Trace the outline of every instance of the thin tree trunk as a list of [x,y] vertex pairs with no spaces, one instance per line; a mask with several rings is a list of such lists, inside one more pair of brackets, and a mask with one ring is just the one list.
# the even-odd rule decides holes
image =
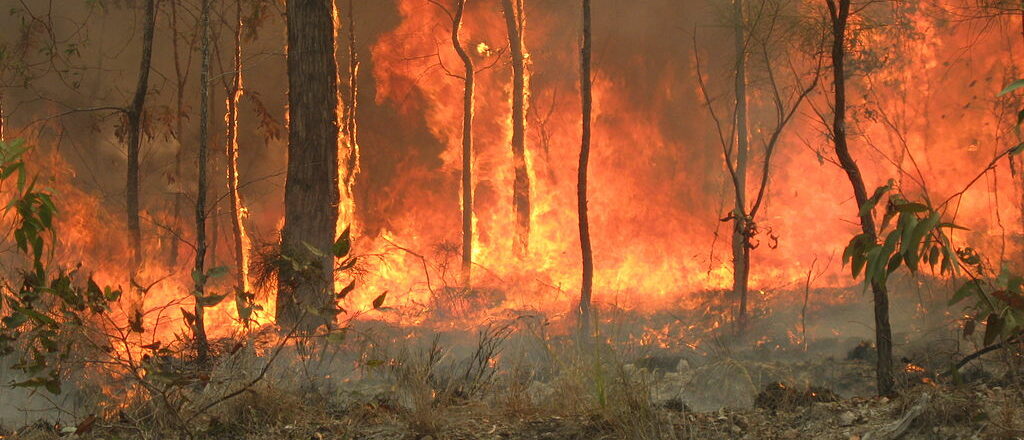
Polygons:
[[180,237],[182,232],[181,223],[181,207],[183,200],[181,181],[182,177],[181,172],[184,148],[184,134],[183,130],[184,112],[184,96],[188,73],[187,67],[182,65],[179,49],[179,40],[177,8],[179,0],[170,0],[171,24],[173,33],[172,44],[175,73],[176,98],[175,133],[177,148],[174,159],[173,177],[175,186],[172,214],[172,223],[170,227],[173,233],[168,255],[168,267],[177,267]]
[[582,114],[582,134],[578,173],[578,184],[577,191],[579,226],[582,260],[582,278],[581,295],[579,308],[581,333],[583,337],[589,336],[590,330],[593,275],[593,260],[587,206],[587,171],[589,159],[591,137],[592,101],[591,78],[591,53],[592,47],[591,24],[591,0],[582,0],[583,23],[582,27],[583,37],[581,52],[581,92]]
[[736,71],[735,82],[737,149],[735,175],[735,208],[733,223],[732,245],[734,273],[734,293],[739,300],[739,309],[737,317],[737,330],[741,335],[745,331],[747,316],[747,305],[750,251],[747,234],[746,182],[749,146],[747,114],[746,47],[744,27],[743,0],[734,0],[734,18],[735,22],[734,47],[736,54]]
[[[287,0],[289,111],[288,167],[285,189],[285,220],[281,235],[281,253],[310,267],[308,271],[295,271],[290,264],[281,264],[278,282],[277,321],[280,326],[308,332],[333,322],[333,314],[329,313],[334,296],[332,247],[336,232],[338,216],[339,190],[337,67],[335,60],[334,0]],[[319,255],[311,251],[309,247],[317,248]]]
[[205,261],[207,249],[206,234],[207,161],[208,157],[210,60],[211,33],[210,28],[210,0],[202,0],[201,21],[200,27],[202,34],[202,54],[200,78],[200,110],[199,133],[198,162],[198,185],[195,209],[196,233],[196,253],[194,269],[196,303],[195,308],[195,335],[197,350],[197,360],[201,365],[208,360],[208,343],[205,329],[204,314],[204,307],[201,300],[205,295]]
[[[354,192],[355,178],[359,171],[360,163],[360,154],[358,140],[358,128],[357,124],[358,108],[358,92],[359,60],[357,46],[353,0],[349,0],[347,17],[349,25],[348,40],[349,63],[348,70],[348,94],[347,98],[344,125],[348,149],[346,173],[343,181],[350,201],[354,204]],[[353,211],[352,216],[354,222],[355,216]]]
[[4,121],[3,104],[3,97],[4,96],[0,95],[0,142],[5,142],[4,125],[5,119]]
[[[1018,180],[1018,188],[1020,195],[1019,205],[1021,226],[1021,233],[1024,233],[1024,160],[1019,157],[1010,157],[1010,162],[1012,166],[1015,160],[1018,164],[1017,174]],[[1020,23],[1020,27],[1022,42],[1024,42],[1024,14],[1021,14]],[[1019,255],[1018,261],[1024,261],[1024,249],[1022,249]],[[1020,10],[1024,11],[1024,0],[1020,0]],[[1024,269],[1024,267],[1020,267],[1019,269]]]
[[245,213],[239,190],[238,155],[238,104],[243,92],[242,79],[242,0],[236,0],[236,26],[234,30],[233,79],[226,100],[226,160],[229,207],[231,215],[233,253],[235,267],[235,290],[236,308],[242,321],[248,324],[251,310],[251,301],[249,297],[251,290],[248,279],[248,241],[243,221]]
[[530,192],[530,180],[527,167],[525,147],[525,133],[526,129],[525,104],[527,82],[523,32],[525,19],[522,0],[502,0],[510,48],[513,79],[511,124],[512,128],[512,147],[514,170],[513,203],[516,220],[516,231],[514,247],[518,255],[525,256],[528,252],[531,217]]
[[462,240],[462,269],[463,285],[467,288],[471,285],[473,226],[472,151],[473,147],[472,131],[474,116],[474,67],[473,62],[463,47],[460,40],[460,34],[465,7],[468,0],[457,0],[457,6],[453,19],[452,36],[452,45],[465,66],[464,83],[462,150]]
[[[846,100],[845,71],[845,39],[850,10],[850,0],[827,0],[831,18],[833,42],[831,53],[833,65],[834,99],[835,112],[832,130],[837,158],[852,184],[858,211],[864,206],[868,199],[866,188],[859,168],[849,151],[845,127]],[[889,318],[888,296],[885,284],[873,282],[871,284],[873,294],[877,353],[878,361],[876,367],[878,395],[891,395],[894,391],[892,352],[892,339]],[[877,240],[877,233],[872,213],[868,211],[859,216],[862,232],[870,237],[872,241]]]
[[143,260],[141,241],[141,231],[139,211],[140,199],[139,159],[142,139],[142,119],[145,101],[148,90],[149,75],[151,67],[152,53],[156,16],[156,0],[145,0],[145,19],[143,32],[142,49],[138,78],[134,97],[127,111],[128,138],[127,153],[126,204],[127,220],[131,242],[132,253],[131,270],[133,280]]

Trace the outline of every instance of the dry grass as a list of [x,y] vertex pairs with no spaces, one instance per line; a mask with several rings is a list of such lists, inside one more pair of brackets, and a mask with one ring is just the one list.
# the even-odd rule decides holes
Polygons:
[[[777,364],[721,349],[692,364],[680,361],[682,372],[636,367],[650,363],[636,349],[621,350],[617,344],[594,342],[580,345],[574,338],[548,336],[538,321],[519,320],[491,325],[476,334],[444,333],[385,327],[360,328],[342,342],[311,338],[291,342],[256,385],[246,387],[266,369],[272,347],[249,346],[218,357],[205,381],[178,388],[163,401],[158,393],[137,392],[129,396],[109,396],[124,407],[103,413],[92,432],[81,438],[208,439],[463,439],[621,439],[788,438],[794,432],[845,440],[899,418],[921,389],[889,402],[865,399],[808,405],[776,411],[746,409],[707,413],[692,412],[686,407],[704,399],[719,399],[718,404],[746,406],[767,381],[796,379],[801,387],[814,382],[796,373],[852,367],[857,374],[871,366],[822,359],[816,363]],[[1024,417],[1019,410],[1024,400],[1020,387],[989,388],[977,387],[926,388],[935,396],[906,438],[959,438],[963,432],[981,433],[988,438],[1015,438],[1024,435]],[[0,433],[10,438],[50,439],[61,435],[48,424],[30,425],[16,433]],[[838,422],[841,413],[854,412],[856,422],[848,426]],[[207,406],[240,389],[245,391],[212,407]],[[78,412],[75,421],[89,412]]]

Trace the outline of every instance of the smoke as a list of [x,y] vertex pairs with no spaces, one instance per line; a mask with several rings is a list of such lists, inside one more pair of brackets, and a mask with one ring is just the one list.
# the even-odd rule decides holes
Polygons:
[[[599,0],[594,4],[596,114],[590,202],[593,221],[599,301],[656,308],[687,303],[691,292],[730,285],[729,223],[721,223],[733,202],[718,137],[696,84],[695,43],[716,105],[730,107],[733,57],[728,4],[709,1],[648,0],[635,2]],[[1020,44],[1007,20],[994,19],[992,26],[953,21],[936,5],[898,11],[905,20],[889,20],[883,7],[869,10],[858,29],[873,29],[857,40],[853,83],[855,151],[871,187],[895,177],[909,192],[920,191],[921,175],[935,202],[955,193],[1011,140],[1007,130],[1013,116],[993,95],[1015,70],[1004,61]],[[556,296],[557,309],[570,302],[578,282],[575,201],[576,156],[579,146],[578,4],[559,0],[526,1],[526,38],[530,75],[527,145],[533,182],[534,230],[529,257],[521,261],[512,254],[511,167],[508,127],[510,76],[500,5],[493,1],[470,1],[464,34],[467,47],[484,43],[495,53],[475,56],[480,72],[477,93],[475,183],[478,258],[488,283],[504,289],[520,306]],[[441,259],[445,243],[459,242],[459,149],[461,102],[460,64],[452,62],[447,18],[436,6],[417,0],[354,2],[361,67],[359,104],[362,162],[355,195],[362,249],[369,254],[382,249],[381,236],[432,259]],[[29,10],[2,18],[6,27],[29,31],[5,36],[5,52],[19,54],[35,74],[27,84],[9,67],[2,73],[7,136],[27,136],[71,165],[71,185],[97,198],[105,217],[117,218],[123,207],[124,146],[116,134],[122,118],[116,111],[88,109],[126,106],[137,73],[141,12],[137,3],[72,4],[50,12],[44,2],[25,2]],[[755,289],[786,289],[801,279],[811,261],[837,254],[854,231],[855,207],[842,173],[831,162],[819,114],[829,114],[826,81],[786,131],[774,159],[751,272]],[[273,241],[281,219],[285,162],[284,18],[279,3],[263,2],[244,45],[246,96],[241,103],[240,176],[251,229],[256,240]],[[174,133],[176,72],[169,2],[162,2],[154,51],[153,86],[147,98],[146,137],[142,162],[144,226],[151,247],[168,248],[172,201],[176,193],[191,201],[197,121],[197,58],[187,50],[194,35],[194,5],[182,1],[177,24],[180,65],[187,70],[184,132]],[[973,229],[958,240],[984,250],[991,259],[1010,258],[1020,246],[1019,196],[1003,163],[957,204],[957,219]],[[397,286],[393,301],[421,301],[427,293],[419,259],[393,258],[366,297]],[[213,265],[227,265],[230,258],[221,156],[214,163]],[[759,150],[770,113],[765,83],[751,83],[754,152],[750,181],[760,178]],[[230,31],[217,26],[212,113],[219,123],[230,54]],[[836,287],[849,282],[837,265],[820,283]],[[172,172],[179,141],[185,156],[180,177]],[[191,235],[187,214],[178,226],[186,242]],[[234,8],[225,5],[216,12],[228,23]],[[339,64],[346,65],[345,41],[339,41]],[[814,14],[812,7],[799,5],[791,13]],[[57,58],[43,49],[55,37]],[[212,146],[223,145],[223,133],[216,130]],[[187,246],[180,249],[181,262],[192,258]],[[887,53],[896,44],[902,57]]]

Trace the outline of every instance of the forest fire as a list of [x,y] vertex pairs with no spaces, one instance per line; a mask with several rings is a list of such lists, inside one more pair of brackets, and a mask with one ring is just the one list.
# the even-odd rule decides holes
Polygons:
[[[621,374],[627,390],[637,369],[680,380],[715,369],[750,382],[742,401],[754,406],[775,384],[736,359],[785,353],[834,358],[837,343],[874,339],[846,360],[870,364],[879,395],[893,396],[903,382],[937,386],[986,353],[1007,349],[1018,364],[1024,322],[1024,177],[1020,138],[1022,11],[1010,2],[732,0],[613,2],[592,0],[318,0],[145,0],[114,5],[84,1],[59,12],[39,1],[21,1],[3,21],[18,31],[0,42],[0,128],[5,240],[0,335],[0,366],[13,365],[10,383],[61,395],[61,383],[111,378],[101,393],[124,400],[99,404],[100,418],[123,417],[134,402],[181,399],[174,424],[188,425],[274,374],[273,362],[293,362],[318,380],[352,382],[385,373],[402,386],[436,379],[434,370],[475,341],[462,380],[410,391],[411,409],[483,394],[479,383],[524,375],[549,387],[575,363],[556,360],[567,345],[594,359],[598,406],[606,408],[605,374]],[[224,397],[196,397],[236,355],[260,366]],[[930,330],[958,341],[947,359],[895,361]],[[113,23],[133,23],[136,31],[121,48]],[[823,397],[813,378],[802,385],[813,403]],[[804,393],[778,380],[778,393]],[[680,400],[680,408],[715,406]],[[452,334],[456,349],[438,348]]]

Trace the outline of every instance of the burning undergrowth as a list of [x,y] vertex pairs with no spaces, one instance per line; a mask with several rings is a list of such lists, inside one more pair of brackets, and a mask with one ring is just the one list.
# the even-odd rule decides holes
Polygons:
[[[703,309],[678,309],[654,315],[602,304],[597,341],[580,344],[566,317],[511,311],[481,327],[439,330],[429,325],[397,325],[387,319],[354,319],[345,328],[317,335],[283,334],[271,328],[215,339],[211,365],[198,366],[187,343],[149,346],[134,365],[129,351],[118,365],[107,352],[83,350],[75,353],[78,370],[65,378],[65,392],[59,397],[36,393],[4,391],[4,398],[22,413],[48,422],[32,425],[30,420],[5,414],[5,426],[22,426],[14,438],[47,438],[79,431],[79,436],[144,435],[208,438],[426,438],[580,438],[592,436],[615,438],[730,438],[745,435],[801,435],[812,430],[870,433],[903,416],[923,392],[935,397],[910,430],[923,434],[939,426],[951,433],[964,426],[1012,433],[1023,422],[1000,413],[992,399],[1012,400],[1021,363],[1008,352],[949,375],[950,363],[976,346],[961,336],[941,297],[923,292],[942,289],[944,280],[906,279],[900,285],[920,287],[895,296],[895,307],[916,315],[915,323],[897,327],[897,354],[902,358],[899,382],[907,397],[890,402],[866,399],[874,393],[873,366],[861,341],[870,337],[870,328],[856,321],[870,315],[868,303],[826,300],[836,289],[813,289],[812,298],[820,296],[820,305],[801,318],[800,306],[777,300],[752,322],[751,337],[739,338],[726,326],[709,325],[720,314]],[[810,323],[804,339],[792,337],[800,322]],[[768,413],[785,422],[767,423]],[[859,287],[842,292],[859,297]]]
[[[175,21],[167,39],[175,57],[157,57],[155,71],[178,74],[176,111],[164,89],[150,91],[148,108],[129,110],[92,102],[34,104],[42,87],[0,91],[19,110],[0,119],[40,149],[25,152],[17,142],[3,143],[4,241],[0,256],[3,365],[0,422],[12,437],[349,438],[798,438],[812,432],[840,438],[986,436],[1019,437],[1020,373],[1024,296],[1020,268],[1020,145],[1010,147],[1019,100],[992,96],[1020,72],[1009,60],[1019,44],[1003,10],[981,32],[958,6],[915,1],[859,9],[851,21],[849,76],[849,131],[867,183],[881,186],[857,207],[839,176],[838,128],[826,129],[837,99],[824,88],[823,44],[823,7],[809,2],[736,2],[739,21],[721,27],[718,6],[671,0],[604,2],[597,28],[601,49],[592,76],[595,124],[590,203],[594,249],[593,333],[578,334],[581,285],[577,201],[578,101],[576,7],[569,2],[539,0],[519,9],[475,1],[455,15],[442,2],[398,0],[367,7],[368,25],[357,45],[354,15],[324,21],[350,24],[349,83],[334,96],[341,104],[318,113],[344,118],[344,131],[324,148],[347,157],[329,170],[339,182],[330,246],[296,246],[316,258],[302,258],[285,246],[283,130],[303,125],[276,121],[294,107],[281,88],[284,63],[265,61],[243,69],[243,53],[280,54],[282,44],[259,26],[286,27],[259,1],[216,13],[237,18],[234,66],[215,78],[235,77],[234,93],[225,93],[228,159],[196,162],[217,172],[212,207],[196,200],[197,227],[185,227],[185,210],[206,180],[182,171],[192,129],[178,44],[189,46],[175,9],[159,11]],[[105,175],[124,161],[119,150],[134,119],[153,161],[128,164],[143,175],[142,208],[122,214],[122,181]],[[733,165],[727,132],[750,134],[764,168],[753,214],[747,204]],[[732,32],[753,34],[748,97],[727,89],[739,74],[727,42]],[[883,341],[895,344],[897,398],[871,399]],[[26,16],[30,1],[10,13],[25,24],[21,52],[62,29]],[[879,287],[891,291],[892,341],[870,317]],[[119,95],[100,73],[85,73],[89,93],[69,92],[77,101]],[[750,127],[723,129],[715,109],[749,104]],[[281,293],[315,277],[330,293],[308,304]],[[477,65],[475,101],[464,108],[456,96],[469,90],[455,65]],[[323,327],[301,329],[277,311],[296,304],[295,315],[322,317]],[[137,2],[116,2],[101,17],[117,20]],[[788,95],[804,90],[789,116],[798,115],[783,134]],[[860,234],[853,220],[879,222],[879,230]],[[209,250],[210,261],[194,270],[186,264]],[[460,31],[469,53],[448,47]],[[772,60],[788,54],[785,78]],[[89,155],[77,150],[79,139],[91,139]],[[240,102],[241,72],[246,71],[246,100]],[[747,268],[729,250],[749,253]]]

